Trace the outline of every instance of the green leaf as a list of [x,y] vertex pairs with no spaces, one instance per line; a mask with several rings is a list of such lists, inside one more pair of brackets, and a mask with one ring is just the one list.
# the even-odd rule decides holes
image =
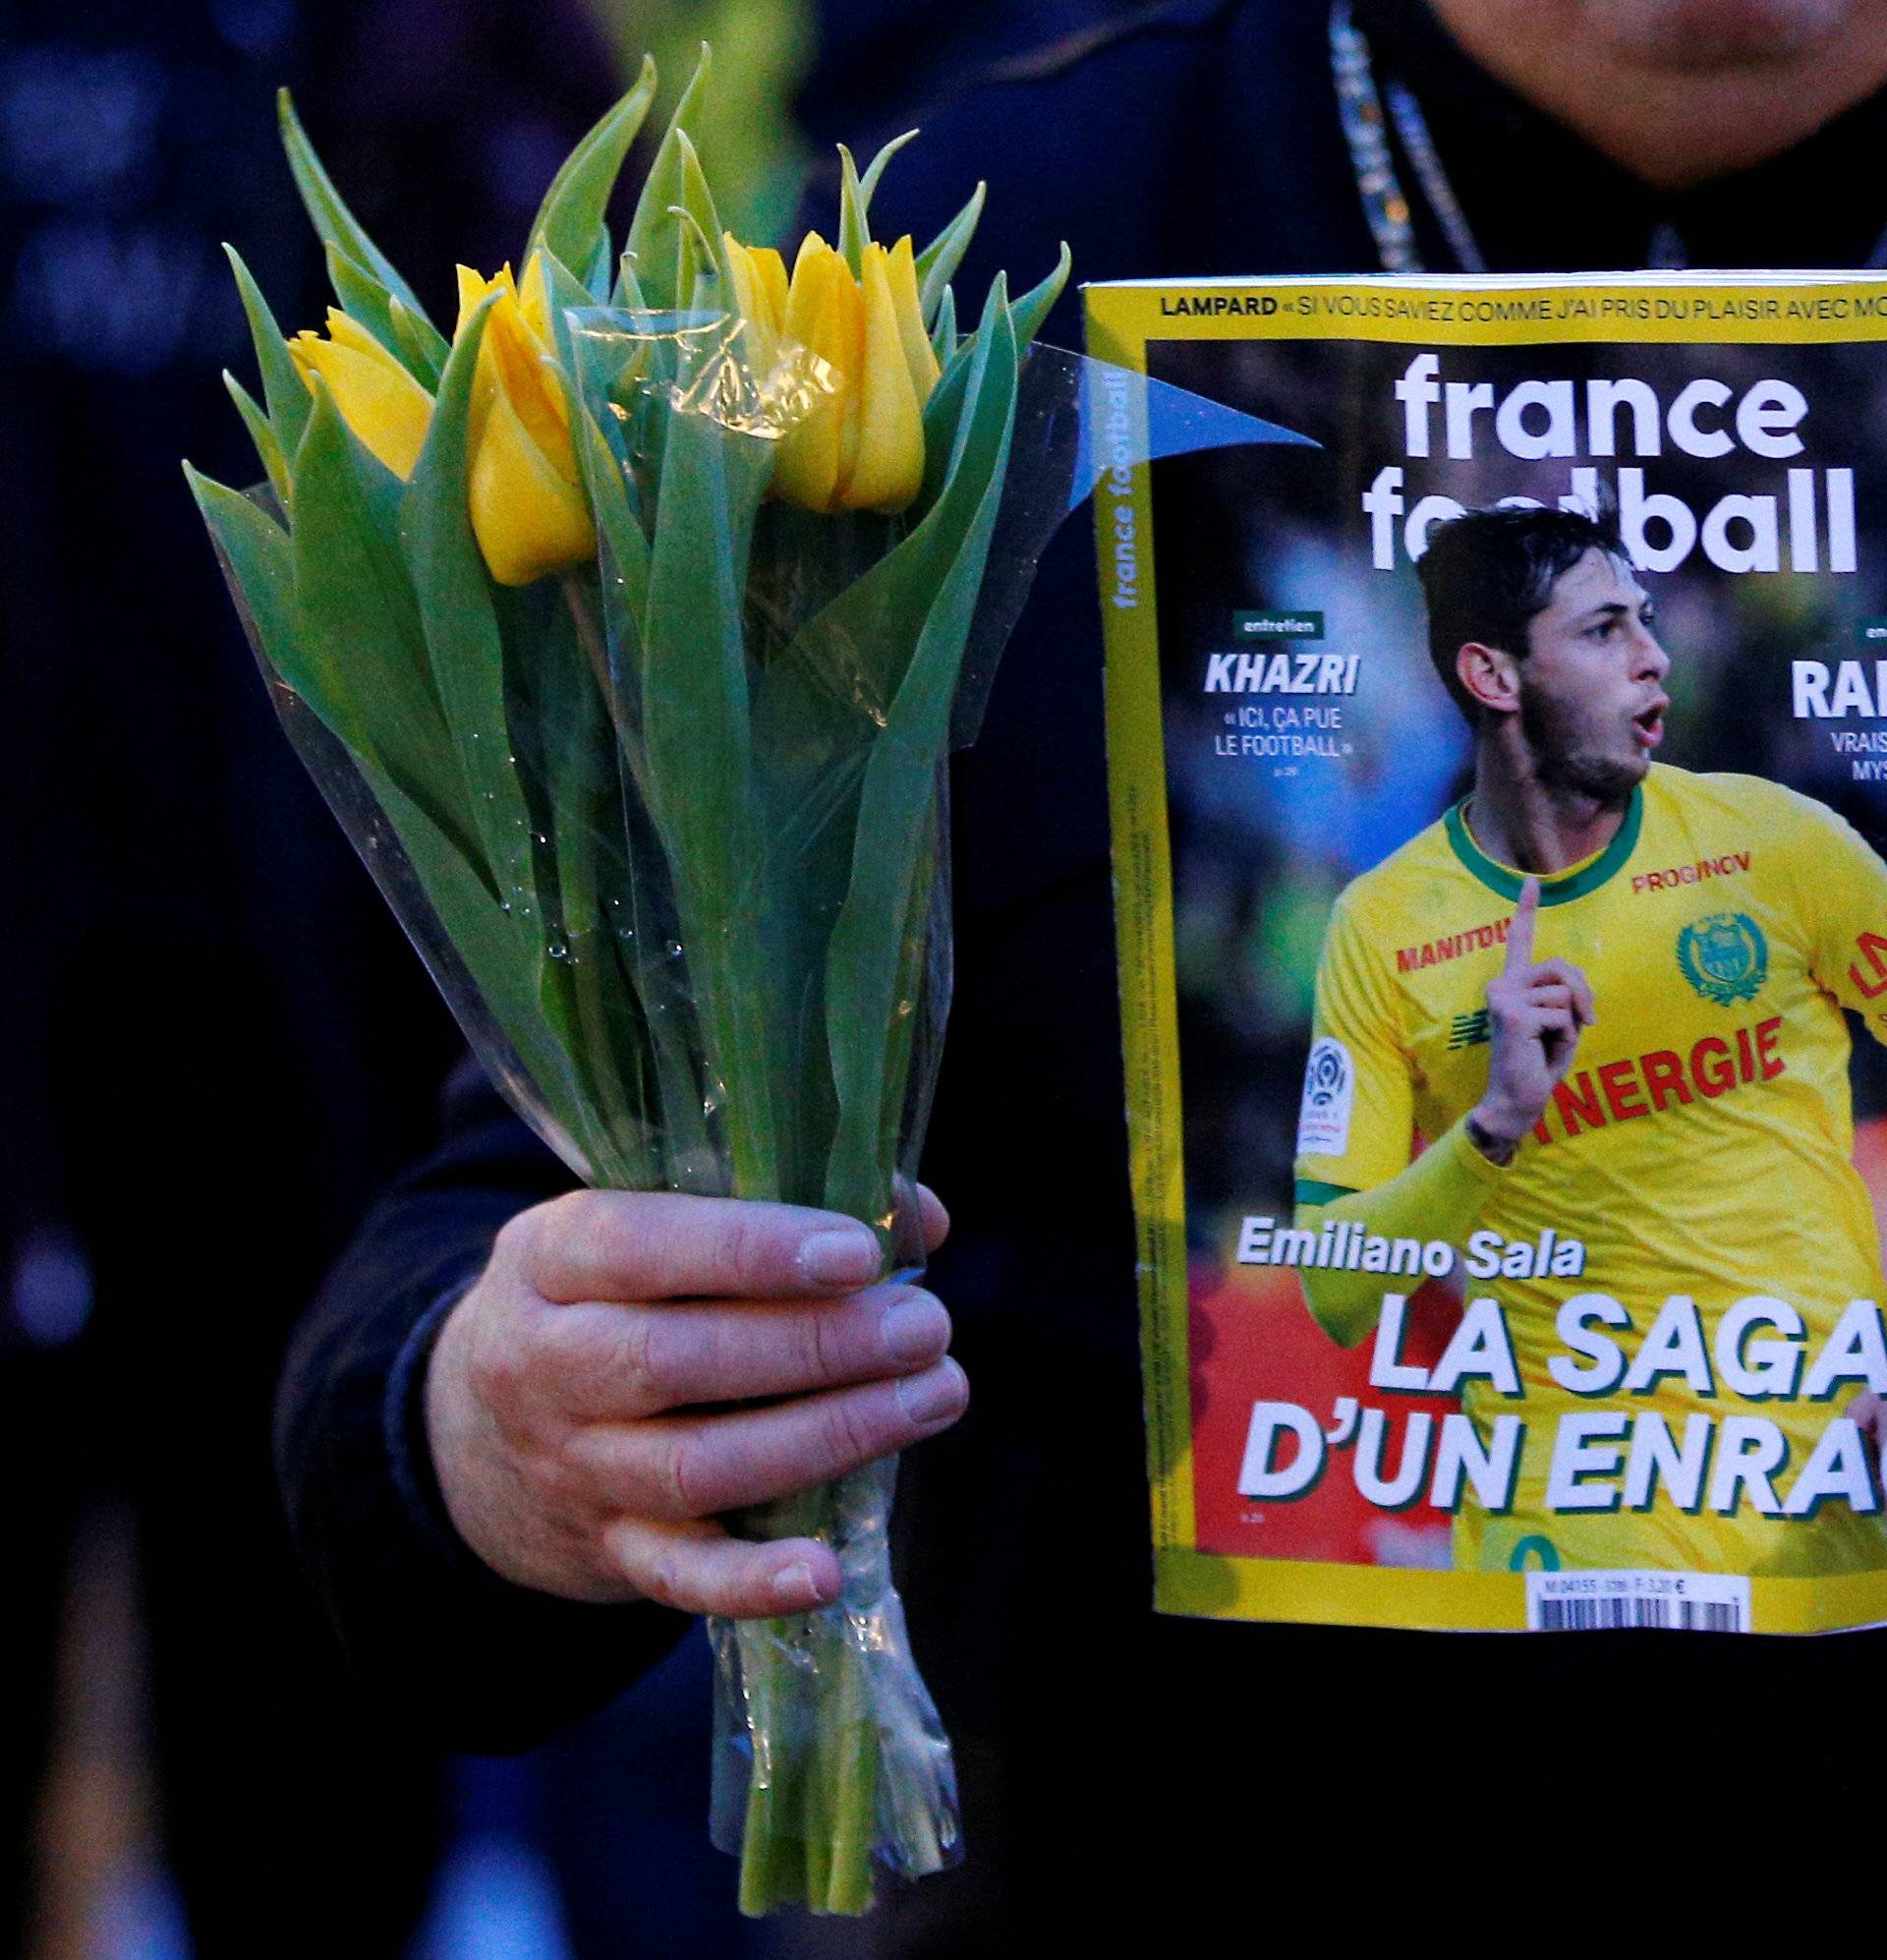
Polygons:
[[[966,397],[973,402],[979,397],[988,366],[995,357],[994,350],[1012,337],[1013,329],[1009,319],[1006,273],[999,272],[993,280],[977,331],[959,352]],[[946,466],[946,477],[953,477],[959,467],[966,445],[978,431],[974,410],[956,419]],[[927,425],[926,435],[927,445],[931,434]]]
[[504,691],[504,650],[486,572],[471,520],[469,498],[469,430],[478,353],[497,295],[487,294],[459,335],[446,364],[425,444],[402,498],[400,525],[431,674],[495,895],[528,908],[536,902],[529,811],[518,783]]
[[[340,249],[330,243],[325,249],[326,264],[337,298],[344,312],[372,334],[375,341],[430,392],[436,386],[438,369],[409,350],[391,311],[399,303],[409,321],[417,318],[375,279],[347,257]],[[445,343],[428,323],[425,328],[442,349]]]
[[610,295],[610,305],[617,309],[641,312],[648,310],[642,287],[636,272],[632,255],[626,252],[619,259],[615,282]]
[[289,474],[285,456],[264,412],[229,371],[224,370],[223,380],[245,423],[277,499],[286,508],[289,501]]
[[475,830],[432,674],[419,606],[399,540],[403,486],[351,435],[324,383],[317,379],[313,413],[293,466],[292,538],[302,641],[345,688],[364,746],[358,753],[381,767],[472,862],[480,860]]
[[312,394],[286,344],[270,309],[237,251],[227,244],[223,247],[233,268],[252,334],[271,423],[285,453],[298,448],[311,412]]
[[866,170],[859,188],[859,199],[865,212],[869,214],[870,206],[878,187],[890,160],[920,133],[914,128],[891,140],[882,147]]
[[704,41],[698,66],[682,94],[643,187],[629,232],[627,248],[649,307],[660,311],[675,310],[685,303],[671,283],[677,260],[676,222],[672,208],[683,202],[683,128],[706,85],[711,66],[710,46]]
[[575,399],[571,381],[577,371],[577,353],[574,334],[568,316],[572,311],[589,312],[596,306],[588,287],[559,257],[546,248],[543,253],[543,267],[554,354],[560,370],[559,378],[565,389],[566,399]]
[[[694,145],[685,131],[677,131],[677,147],[680,159],[681,212],[693,223],[705,249],[705,263],[718,275],[725,275],[727,259],[721,223],[707,178]],[[679,295],[692,292],[692,281],[678,285]]]
[[864,247],[871,242],[867,202],[851,151],[841,143],[837,147],[841,165],[841,204],[838,248],[845,259],[855,280],[861,278]]
[[571,266],[592,266],[601,238],[605,265],[610,258],[605,220],[608,202],[623,163],[642,127],[656,93],[658,78],[654,61],[646,56],[634,85],[577,144],[555,176],[534,221],[524,256],[525,263],[541,246]]
[[924,409],[925,474],[921,490],[911,508],[911,522],[919,522],[937,500],[957,460],[964,403],[985,357],[989,329],[998,307],[1006,310],[1006,278],[1001,273],[991,287],[977,332],[961,339],[953,355],[946,362]]
[[[476,1003],[477,1013],[462,1022],[483,1059],[501,1064],[492,1072],[512,1092],[546,1142],[567,1160],[572,1146],[589,1161],[581,1167],[590,1176],[605,1157],[609,1140],[599,1131],[567,1045],[541,1011],[533,966],[521,958],[514,917],[501,910],[475,863],[422,803],[409,796],[392,777],[368,762],[362,776],[389,821],[442,935],[414,935],[455,1013]],[[527,1080],[521,1084],[506,1080],[511,1070],[487,1053],[486,1018],[497,1027]],[[385,866],[372,867],[411,934],[411,896],[389,888]],[[547,1115],[555,1128],[546,1132],[542,1119]]]
[[430,322],[416,315],[397,296],[388,296],[388,314],[407,366],[430,392],[435,392],[450,345]]
[[1010,309],[1014,334],[1019,350],[1028,348],[1063,291],[1071,269],[1071,252],[1063,241],[1056,268],[1039,284],[1013,303]]
[[275,679],[301,697],[331,731],[357,753],[365,746],[344,679],[320,662],[318,649],[305,645],[300,634],[294,566],[289,535],[249,497],[202,476],[186,462],[185,476],[209,531],[252,642]]
[[772,1196],[779,1185],[772,1099],[772,985],[755,927],[762,843],[750,778],[750,722],[742,614],[751,530],[771,459],[753,453],[767,447],[700,415],[676,415],[671,420],[663,462],[644,633],[643,721],[651,804],[672,871],[690,981],[701,1010],[734,1165],[736,1195]]
[[577,403],[581,439],[574,444],[603,550],[605,604],[622,605],[639,635],[639,623],[646,608],[651,562],[649,547],[632,503],[633,482],[628,478],[586,401]]
[[887,1221],[891,1204],[892,1147],[905,1094],[917,998],[901,993],[924,968],[919,937],[926,928],[935,864],[936,799],[958,676],[1002,492],[1014,414],[1017,352],[1005,306],[979,328],[980,356],[964,418],[957,467],[935,516],[950,511],[960,543],[935,598],[866,768],[861,791],[851,882],[831,939],[827,985],[827,1022],[839,1111],[826,1199],[828,1204],[869,1221]]
[[[242,611],[274,683],[293,691],[351,753],[365,783],[401,848],[411,880],[381,852],[363,847],[363,855],[457,1012],[476,997],[479,1011],[467,1020],[467,1033],[485,1053],[489,1020],[495,1023],[529,1080],[523,1085],[563,1130],[562,1148],[573,1144],[595,1157],[600,1146],[581,1095],[574,1092],[570,1061],[537,1008],[530,968],[519,956],[517,932],[458,841],[376,762],[357,713],[353,675],[333,663],[322,637],[307,633],[297,603],[295,566],[289,536],[249,499],[200,476],[185,464],[187,478],[215,542]],[[416,897],[429,907],[438,930],[413,915]]]
[[[764,663],[752,715],[756,772],[769,856],[761,922],[773,971],[814,975],[802,1003],[781,1005],[786,1054],[775,1059],[782,1084],[775,1097],[782,1163],[794,1177],[806,1163],[828,1164],[839,1111],[831,1080],[849,1064],[835,1054],[842,1038],[885,1046],[886,1024],[844,1035],[843,1016],[828,993],[827,956],[854,876],[866,772],[964,551],[978,548],[971,535],[984,492],[1000,468],[1014,397],[1014,372],[993,372],[989,349],[1007,325],[1000,290],[985,315],[989,336],[970,340],[955,384],[955,419],[934,434],[940,491],[903,539],[860,575],[846,577],[845,562],[868,540],[862,529],[849,546],[844,533],[867,519],[824,518],[789,548],[817,583],[837,594]],[[826,1201],[824,1182],[786,1187],[802,1202]],[[886,1084],[903,1065],[886,1048]],[[822,570],[816,554],[828,545],[832,562]],[[969,431],[962,446],[954,441],[957,420]],[[770,507],[769,526],[777,529],[784,515]],[[855,1216],[877,1217],[861,1197]]]
[[[985,478],[995,465],[1013,408],[1014,378],[1001,379],[998,349],[1012,342],[1000,281],[951,386],[959,398],[954,426],[934,432],[927,418],[927,461],[939,469],[938,494],[903,539],[817,613],[768,666],[763,687],[764,712],[756,715],[756,746],[774,744],[785,730],[784,747],[811,759],[800,766],[803,773],[820,767],[811,736],[841,721],[837,709],[850,704],[859,727],[889,711],[941,590],[964,551]],[[800,793],[811,793],[809,775]]]
[[649,558],[647,542],[639,522],[637,491],[625,449],[609,438],[620,427],[612,406],[610,387],[618,378],[614,364],[634,343],[626,325],[618,334],[598,320],[578,332],[569,315],[589,311],[589,296],[566,266],[547,253],[543,262],[561,382],[572,413],[573,447],[612,573],[604,592],[618,585],[638,621],[646,600]]
[[953,287],[946,284],[943,290],[932,334],[933,351],[942,366],[947,364],[955,354],[957,346],[957,325]]
[[585,290],[596,305],[607,304],[610,291],[611,272],[614,261],[614,249],[606,229],[600,229],[595,250],[583,279]]
[[949,225],[917,256],[915,266],[920,288],[920,300],[927,324],[934,322],[944,288],[951,281],[970,245],[986,202],[987,184],[980,181],[968,202]]
[[[708,1131],[697,1055],[700,1049],[695,1009],[664,947],[670,932],[659,916],[651,867],[662,861],[662,843],[649,829],[648,770],[640,722],[642,658],[639,623],[606,579],[598,593],[587,576],[573,575],[563,582],[570,612],[596,677],[588,697],[601,720],[587,741],[561,740],[557,752],[573,760],[584,753],[610,765],[586,785],[593,812],[586,828],[574,837],[559,814],[557,858],[565,922],[570,926],[579,1011],[607,1020],[614,1053],[635,1058],[650,1163],[639,1184],[708,1191],[721,1177]],[[580,921],[594,914],[597,930],[585,964]],[[603,632],[598,645],[596,606],[600,598]],[[567,808],[570,791],[558,790],[557,811]]]
[[696,293],[699,305],[699,289],[704,277],[715,275],[718,257],[714,241],[704,230],[694,213],[686,205],[676,205],[672,213],[677,225],[676,286],[678,293]]
[[[608,362],[609,337],[577,333],[569,317],[587,298],[566,266],[545,253],[545,276],[575,447],[600,539],[601,564],[593,601],[589,577],[573,576],[560,582],[589,668],[540,644],[531,658],[539,690],[534,718],[552,731],[544,765],[550,779],[540,820],[553,840],[558,909],[570,954],[544,974],[545,988],[558,990],[584,1032],[584,1053],[596,1057],[597,1092],[617,1156],[615,1182],[644,1187],[698,1181],[713,1156],[707,1145],[702,1093],[681,1028],[658,991],[669,982],[651,933],[642,931],[638,884],[625,855],[626,819],[617,767],[597,767],[615,754],[641,789],[647,774],[627,693],[640,688],[640,615],[647,600],[650,551],[632,506],[633,486],[592,411],[594,371]],[[591,609],[599,602],[603,619],[600,639]]]
[[419,319],[427,319],[424,308],[390,261],[385,259],[340,198],[301,125],[288,88],[278,90],[278,115],[283,144],[305,206],[318,236],[372,274],[389,294],[397,297]]
[[435,391],[448,344],[428,320],[417,315],[336,246],[325,246],[325,258],[330,280],[343,311],[360,324],[429,392]]
[[539,904],[513,910],[543,1014],[562,1040],[595,1124],[598,1181],[618,1186],[660,1182],[662,1166],[650,1122],[646,1044],[614,950],[613,932],[604,929],[601,886],[626,883],[618,774],[601,692],[609,678],[584,594],[590,580],[579,574],[500,594],[507,662],[506,683],[525,793],[529,800]]

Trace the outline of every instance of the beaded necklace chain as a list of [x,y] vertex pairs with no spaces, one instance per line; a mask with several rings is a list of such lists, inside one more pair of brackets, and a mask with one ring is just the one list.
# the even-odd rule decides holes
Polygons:
[[[1437,150],[1419,103],[1406,86],[1393,77],[1379,86],[1373,54],[1365,34],[1354,24],[1349,0],[1333,0],[1330,22],[1331,63],[1343,129],[1348,146],[1356,185],[1384,271],[1416,272],[1427,270],[1414,236],[1411,205],[1398,170],[1391,139],[1392,129],[1460,272],[1485,273],[1487,264]],[[1663,222],[1652,235],[1644,259],[1649,269],[1683,270],[1687,262],[1683,240],[1672,225]],[[1867,270],[1887,269],[1887,231],[1883,231],[1865,264]]]

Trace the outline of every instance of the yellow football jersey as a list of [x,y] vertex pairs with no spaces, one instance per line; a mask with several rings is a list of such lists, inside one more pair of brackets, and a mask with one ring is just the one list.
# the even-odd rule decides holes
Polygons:
[[[1589,860],[1543,881],[1534,958],[1564,956],[1585,971],[1597,1012],[1535,1132],[1491,1188],[1476,1222],[1485,1278],[1465,1277],[1466,1293],[1502,1302],[1524,1399],[1473,1380],[1462,1403],[1484,1442],[1502,1412],[1525,1416],[1512,1507],[1491,1515],[1468,1494],[1455,1525],[1457,1567],[1655,1568],[1773,1576],[1887,1566],[1881,1516],[1830,1501],[1801,1517],[1765,1516],[1760,1482],[1734,1489],[1735,1510],[1674,1502],[1669,1475],[1606,1501],[1607,1478],[1587,1478],[1604,1510],[1550,1510],[1546,1497],[1559,1419],[1603,1410],[1658,1414],[1678,1441],[1691,1415],[1725,1418],[1760,1414],[1787,1437],[1787,1465],[1766,1465],[1781,1490],[1863,1383],[1848,1377],[1823,1399],[1738,1394],[1719,1368],[1673,1351],[1647,1393],[1572,1393],[1548,1370],[1568,1351],[1556,1319],[1569,1297],[1603,1294],[1626,1309],[1630,1323],[1603,1327],[1630,1355],[1674,1295],[1693,1301],[1706,1343],[1736,1304],[1762,1296],[1801,1315],[1801,1348],[1811,1357],[1855,1300],[1887,1300],[1870,1196],[1853,1165],[1848,1007],[1887,1041],[1887,863],[1832,810],[1762,778],[1653,767],[1612,843]],[[1499,972],[1521,875],[1481,852],[1458,806],[1340,894],[1319,968],[1311,1080],[1297,1165],[1300,1205],[1381,1185],[1406,1169],[1418,1139],[1438,1139],[1481,1099],[1488,1076],[1487,984]]]

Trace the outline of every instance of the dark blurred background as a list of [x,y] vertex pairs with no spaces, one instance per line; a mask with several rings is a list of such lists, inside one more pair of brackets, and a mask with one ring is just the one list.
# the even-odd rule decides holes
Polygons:
[[696,129],[731,226],[754,239],[786,231],[811,158],[841,137],[868,145],[966,80],[1138,10],[1123,0],[15,0],[0,36],[0,1499],[10,1519],[7,1656],[0,1689],[0,1949],[55,1960],[329,1954],[448,1960],[829,1950],[817,1929],[747,1931],[726,1911],[731,1870],[706,1848],[705,1644],[694,1641],[626,1703],[535,1757],[501,1764],[430,1759],[355,1704],[289,1559],[267,1454],[270,1394],[289,1325],[379,1183],[427,1145],[457,1032],[275,727],[178,466],[240,484],[255,474],[220,370],[254,382],[247,337],[219,242],[238,245],[288,330],[321,319],[322,266],[275,141],[274,87],[286,82],[343,195],[434,312],[449,317],[452,266],[513,258],[556,162],[652,50],[671,101],[705,36],[720,58],[710,119]]

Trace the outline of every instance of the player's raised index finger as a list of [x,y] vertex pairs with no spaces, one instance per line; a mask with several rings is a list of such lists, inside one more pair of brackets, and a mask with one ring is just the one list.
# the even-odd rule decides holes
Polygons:
[[878,1279],[883,1261],[878,1241],[867,1227],[842,1215],[783,1204],[667,1193],[584,1191],[540,1207],[525,1259],[526,1276],[542,1297],[554,1302],[654,1300],[720,1297],[773,1298],[853,1291]]
[[1540,894],[1540,883],[1536,877],[1529,876],[1523,880],[1515,911],[1510,924],[1506,946],[1505,973],[1513,975],[1532,965],[1535,929]]

